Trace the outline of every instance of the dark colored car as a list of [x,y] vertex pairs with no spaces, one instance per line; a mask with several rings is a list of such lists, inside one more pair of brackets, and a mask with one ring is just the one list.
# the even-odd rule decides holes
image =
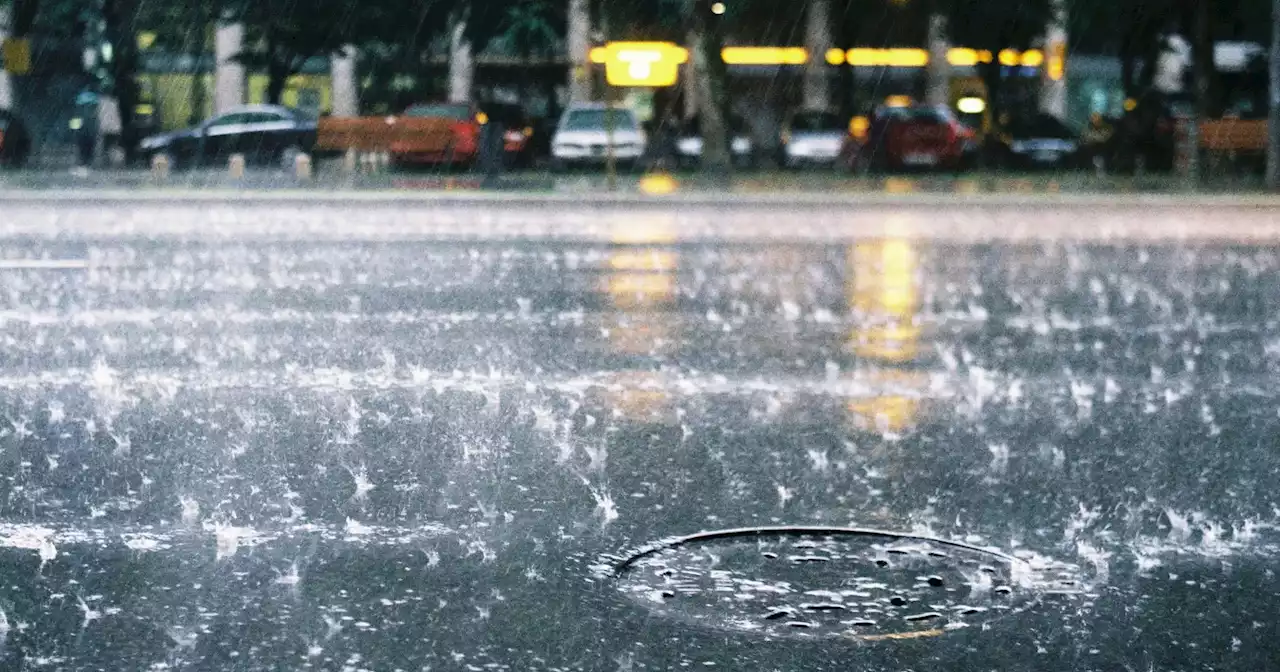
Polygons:
[[236,108],[211,118],[195,127],[147,137],[139,145],[139,151],[148,158],[163,154],[169,157],[171,166],[186,166],[222,162],[235,153],[243,155],[247,162],[258,164],[276,163],[290,167],[299,152],[309,152],[314,145],[316,136],[316,121],[288,108],[268,105],[254,105]]
[[535,160],[533,137],[535,132],[533,124],[523,107],[517,104],[501,103],[484,103],[479,106],[486,118],[486,124],[493,125],[503,133],[503,144],[505,157],[508,165],[512,166],[527,167],[532,166]]
[[[734,163],[740,167],[752,167],[757,163],[755,144],[744,119],[736,115],[729,117],[730,151]],[[683,167],[698,165],[701,160],[703,149],[703,140],[700,117],[695,116],[687,121],[683,126],[679,137],[676,142],[676,151],[678,163]]]
[[912,105],[908,106],[882,106],[873,112],[864,132],[850,135],[843,153],[846,165],[857,172],[890,169],[959,169],[967,165],[975,155],[976,147],[973,131],[958,120],[945,106]]
[[31,154],[32,144],[29,132],[22,120],[13,113],[6,110],[0,110],[0,167],[11,168],[23,167]]
[[1058,168],[1073,167],[1080,164],[1080,147],[1079,134],[1056,117],[1046,114],[1037,114],[1012,119],[991,141],[989,148],[997,165],[1016,168]]

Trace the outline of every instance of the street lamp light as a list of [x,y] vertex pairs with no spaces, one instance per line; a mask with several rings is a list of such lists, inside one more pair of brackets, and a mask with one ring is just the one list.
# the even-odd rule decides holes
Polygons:
[[718,15],[723,15],[726,10],[726,5],[722,2],[715,2],[711,8],[713,14]]

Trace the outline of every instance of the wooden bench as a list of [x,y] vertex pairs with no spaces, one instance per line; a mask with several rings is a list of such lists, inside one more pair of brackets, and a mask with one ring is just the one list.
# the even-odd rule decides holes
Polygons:
[[386,152],[398,154],[446,154],[454,142],[454,130],[448,120],[440,119],[389,116],[352,118],[330,117],[321,118],[317,125],[316,149],[323,152],[344,152],[350,150],[361,152]]
[[1202,121],[1199,130],[1199,145],[1201,149],[1209,152],[1264,153],[1268,143],[1268,124],[1266,119],[1251,120],[1229,119]]

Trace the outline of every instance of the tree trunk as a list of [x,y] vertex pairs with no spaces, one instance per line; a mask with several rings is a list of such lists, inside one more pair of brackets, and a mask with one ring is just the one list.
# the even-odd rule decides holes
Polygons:
[[455,17],[450,33],[449,74],[449,101],[456,103],[463,103],[471,101],[474,82],[474,67],[471,44],[466,35],[467,21],[465,14],[460,14]]
[[726,66],[721,55],[723,41],[717,16],[712,11],[712,2],[708,0],[693,0],[689,37],[703,142],[701,169],[712,174],[727,175],[733,170],[727,119],[728,107]]
[[926,74],[926,86],[925,99],[928,104],[940,106],[948,104],[950,96],[950,65],[948,59],[948,44],[946,30],[946,17],[940,13],[934,13],[929,16],[928,44],[929,58]]
[[830,0],[808,0],[806,19],[806,47],[810,56],[804,70],[804,106],[808,109],[817,109],[824,110],[830,108],[830,93],[828,81],[828,66],[826,60],[826,53],[832,46]]
[[268,71],[268,86],[266,92],[266,103],[279,106],[288,78],[291,74],[289,65],[280,61],[276,56],[272,55],[267,65]]
[[[16,108],[11,77],[7,70],[0,70],[0,109],[12,110]],[[11,9],[7,6],[0,6],[0,44],[10,37],[11,32],[16,32],[11,30]]]
[[1216,72],[1214,56],[1214,39],[1212,29],[1213,13],[1212,0],[1192,0],[1193,8],[1191,16],[1192,25],[1191,34],[1194,85],[1193,92],[1197,115],[1202,119],[1214,116],[1216,106],[1213,99],[1214,83]]
[[[1044,113],[1060,118],[1065,118],[1067,111],[1067,84],[1065,76],[1065,58],[1067,39],[1067,0],[1052,0],[1050,4],[1051,16],[1045,31],[1043,52],[1046,59],[1042,70],[1039,106]],[[1054,67],[1063,69],[1055,73]]]
[[590,56],[590,6],[588,0],[569,0],[568,8],[567,46],[569,54],[569,71],[568,84],[570,101],[577,102],[588,101],[591,97]]
[[131,160],[135,155],[137,128],[135,121],[135,112],[139,99],[139,90],[136,78],[138,57],[136,40],[137,26],[137,5],[135,0],[104,0],[102,9],[106,40],[112,47],[112,58],[109,71],[120,124],[120,142],[126,154],[126,160]]
[[1267,177],[1267,186],[1273,190],[1280,189],[1280,0],[1272,0],[1272,40],[1270,54],[1269,77],[1269,135]]

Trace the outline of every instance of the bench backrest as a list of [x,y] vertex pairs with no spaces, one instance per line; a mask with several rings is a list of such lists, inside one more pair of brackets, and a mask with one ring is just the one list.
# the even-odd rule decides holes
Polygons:
[[320,119],[317,126],[316,149],[335,150],[385,151],[401,153],[419,153],[444,152],[453,144],[455,133],[452,121],[441,119],[390,116],[384,117],[340,118],[328,117]]

